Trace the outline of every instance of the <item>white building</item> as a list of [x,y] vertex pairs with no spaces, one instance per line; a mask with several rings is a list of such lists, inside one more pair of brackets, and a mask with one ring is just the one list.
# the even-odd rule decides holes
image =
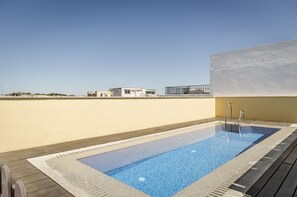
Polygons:
[[92,92],[87,92],[87,96],[100,97],[111,97],[112,96],[112,92],[110,91],[90,91]]
[[155,89],[151,89],[135,88],[125,88],[122,87],[118,88],[113,88],[109,90],[111,91],[113,96],[122,97],[140,97],[153,96],[157,96],[156,91]]
[[297,40],[290,41],[244,49],[218,54],[212,55],[211,60],[210,75],[211,91],[213,96],[297,96]]

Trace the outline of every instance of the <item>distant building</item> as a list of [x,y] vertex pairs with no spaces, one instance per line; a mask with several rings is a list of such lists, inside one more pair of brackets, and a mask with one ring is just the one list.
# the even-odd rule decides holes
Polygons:
[[92,92],[87,92],[87,96],[96,97],[111,97],[112,96],[112,92],[110,91],[90,91]]
[[172,95],[176,96],[180,96],[185,95],[183,96],[190,95],[210,95],[210,86],[208,85],[189,85],[187,86],[179,86],[165,87],[165,95],[169,95],[168,96]]
[[135,88],[125,88],[122,87],[118,88],[113,88],[109,90],[111,91],[113,96],[122,97],[140,97],[153,96],[157,96],[156,91],[155,89],[151,89]]
[[156,92],[156,89],[145,89],[145,95],[148,96],[158,96]]

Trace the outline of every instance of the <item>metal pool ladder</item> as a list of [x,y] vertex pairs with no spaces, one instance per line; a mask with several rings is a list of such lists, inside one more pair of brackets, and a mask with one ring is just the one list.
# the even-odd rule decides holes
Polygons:
[[225,119],[224,129],[226,130],[227,128],[227,123],[228,115],[229,109],[231,114],[230,118],[232,122],[232,104],[230,101],[227,105],[225,116],[224,120]]
[[240,125],[241,118],[242,120],[244,117],[244,110],[241,110],[239,114],[238,123],[238,128]]
[[238,129],[240,137],[242,137],[242,131],[241,133],[240,122],[242,118],[243,120],[244,116],[244,110],[241,110],[239,114],[238,123]]

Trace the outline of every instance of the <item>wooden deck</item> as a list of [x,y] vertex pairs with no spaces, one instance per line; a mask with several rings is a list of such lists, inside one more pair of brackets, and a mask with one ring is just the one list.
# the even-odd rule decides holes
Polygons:
[[253,197],[265,197],[269,196],[282,197],[297,197],[297,141],[296,139],[286,150],[272,165],[261,177],[248,191],[246,194]]
[[[75,141],[51,145],[3,153],[0,153],[0,164],[6,164],[10,169],[14,179],[20,179],[24,184],[27,190],[29,197],[52,197],[60,196],[62,197],[73,196],[26,160],[29,158],[36,157],[76,149],[90,146],[114,141],[126,139],[139,136],[161,132],[193,125],[214,121],[219,119],[211,118],[213,119],[208,119],[176,124],[153,128],[118,134]],[[282,162],[282,167],[280,169],[287,172],[289,167],[291,169],[290,173],[295,172],[290,176],[286,176],[285,182],[287,183],[293,179],[296,184],[296,178],[292,177],[292,176],[296,176],[296,157],[295,160],[295,164],[292,163],[292,159],[288,159]],[[249,123],[264,124],[278,126],[276,125],[288,126],[288,123],[273,123],[258,121],[248,121]],[[270,185],[274,185],[279,173],[275,177]],[[296,154],[297,151],[295,146],[294,153]],[[267,190],[261,190],[261,194]]]

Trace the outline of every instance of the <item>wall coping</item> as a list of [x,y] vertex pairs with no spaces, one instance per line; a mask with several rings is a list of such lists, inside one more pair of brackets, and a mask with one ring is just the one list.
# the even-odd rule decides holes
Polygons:
[[153,97],[92,97],[82,96],[78,96],[72,97],[74,96],[56,97],[14,97],[10,97],[4,96],[6,97],[0,97],[0,100],[98,100],[128,100],[155,99],[210,99],[210,98],[214,99],[214,97],[208,96],[171,96]]

